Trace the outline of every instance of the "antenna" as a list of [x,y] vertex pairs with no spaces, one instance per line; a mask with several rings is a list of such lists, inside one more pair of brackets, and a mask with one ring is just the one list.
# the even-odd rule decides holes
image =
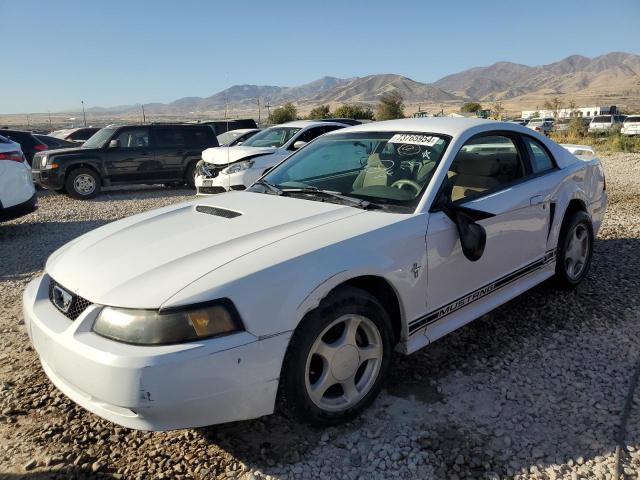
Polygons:
[[261,115],[260,102],[260,98],[258,95],[257,99],[258,113],[258,124],[262,123],[261,122]]
[[86,118],[85,111],[84,102],[85,101],[81,100],[83,116],[83,119],[84,127],[88,126],[86,124]]

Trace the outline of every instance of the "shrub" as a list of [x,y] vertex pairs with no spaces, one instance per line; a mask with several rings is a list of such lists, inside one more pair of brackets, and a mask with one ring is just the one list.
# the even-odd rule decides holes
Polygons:
[[282,106],[277,108],[270,113],[268,120],[270,124],[279,124],[289,122],[297,119],[297,108],[290,102],[288,102]]
[[382,96],[381,97],[376,109],[375,117],[377,121],[404,118],[404,105],[402,96],[397,93],[390,93]]

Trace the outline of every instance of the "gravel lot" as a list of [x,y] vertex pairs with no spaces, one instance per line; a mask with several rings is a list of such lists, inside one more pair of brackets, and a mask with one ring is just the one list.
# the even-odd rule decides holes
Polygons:
[[[94,477],[121,478],[301,478],[305,479],[436,478],[569,478],[614,479],[617,434],[635,368],[640,358],[640,154],[617,154],[604,157],[610,203],[606,221],[599,235],[590,277],[575,293],[559,293],[544,284],[412,356],[396,358],[386,389],[371,410],[353,423],[322,431],[295,424],[279,415],[229,425],[164,433],[143,433],[117,427],[75,406],[49,384],[30,346],[21,319],[21,292],[28,281],[39,273],[50,252],[80,234],[108,222],[138,212],[193,198],[191,191],[154,188],[115,191],[90,202],[79,202],[64,196],[42,193],[38,212],[0,226],[0,478]],[[640,478],[640,386],[626,420],[626,435],[620,455],[620,468],[625,478]]]

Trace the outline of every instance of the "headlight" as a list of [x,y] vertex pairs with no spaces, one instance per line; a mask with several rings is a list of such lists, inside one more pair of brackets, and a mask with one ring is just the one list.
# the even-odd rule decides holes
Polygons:
[[242,161],[231,165],[220,172],[226,175],[236,173],[250,168],[254,164],[254,160],[248,160],[246,161]]
[[44,169],[47,165],[47,159],[48,161],[47,155],[43,155],[41,158],[41,162],[40,167]]
[[229,300],[224,299],[215,302],[184,308],[161,311],[153,310],[129,309],[110,307],[104,307],[93,325],[93,331],[102,336],[121,342],[140,345],[157,345],[181,343],[228,334],[243,330],[237,311]]

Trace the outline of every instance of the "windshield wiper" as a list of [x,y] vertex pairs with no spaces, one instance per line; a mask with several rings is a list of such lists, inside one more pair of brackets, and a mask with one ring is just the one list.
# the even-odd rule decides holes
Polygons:
[[276,195],[282,195],[283,191],[279,188],[263,179],[258,179],[255,183],[263,186],[269,191]]
[[382,206],[368,201],[343,195],[338,192],[327,190],[323,190],[316,187],[308,186],[310,187],[298,188],[286,188],[281,190],[281,194],[285,195],[289,193],[316,194],[324,195],[352,205],[358,208],[366,209],[372,209],[383,208]]

